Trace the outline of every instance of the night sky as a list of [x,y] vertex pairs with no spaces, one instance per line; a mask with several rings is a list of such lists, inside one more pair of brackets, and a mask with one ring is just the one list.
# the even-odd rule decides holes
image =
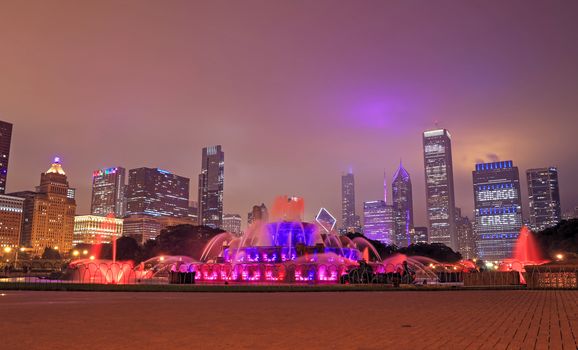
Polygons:
[[0,6],[0,119],[15,123],[7,192],[33,189],[55,155],[60,155],[72,186],[78,188],[79,215],[89,212],[91,177],[93,169],[119,165],[129,169],[143,166],[160,167],[191,178],[191,199],[196,199],[202,146],[221,144],[225,152],[225,212],[244,216],[255,203],[271,203],[277,193],[304,196],[309,220],[322,205],[340,217],[340,175],[351,167],[356,175],[357,203],[381,198],[384,169],[390,181],[401,157],[413,179],[416,225],[425,224],[425,201],[421,132],[437,125],[449,129],[453,136],[457,205],[471,216],[473,201],[471,172],[478,161],[511,160],[519,166],[522,179],[528,167],[559,166],[563,209],[568,210],[578,204],[578,161],[578,1],[185,1],[70,1],[4,1]]

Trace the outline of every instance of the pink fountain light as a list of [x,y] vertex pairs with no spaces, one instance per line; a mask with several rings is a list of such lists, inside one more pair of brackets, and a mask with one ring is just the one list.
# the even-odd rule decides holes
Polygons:
[[540,248],[537,243],[535,238],[530,230],[524,225],[521,230],[515,246],[514,253],[512,258],[514,261],[518,261],[526,264],[527,263],[535,263],[540,264],[546,262],[543,258]]

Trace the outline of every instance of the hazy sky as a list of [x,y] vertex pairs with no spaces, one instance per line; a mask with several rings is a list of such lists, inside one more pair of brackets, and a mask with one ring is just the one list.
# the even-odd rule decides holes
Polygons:
[[118,165],[128,168],[157,166],[191,178],[191,198],[196,199],[201,147],[221,143],[225,152],[225,212],[242,214],[244,218],[254,203],[270,203],[278,193],[304,196],[309,220],[322,205],[340,217],[340,174],[352,167],[356,177],[357,202],[381,198],[384,169],[389,183],[401,157],[413,179],[416,224],[425,224],[425,201],[421,131],[436,126],[448,128],[453,136],[457,204],[470,216],[473,205],[471,172],[477,160],[513,160],[520,168],[522,179],[527,168],[554,165],[559,167],[564,210],[578,205],[578,150],[578,1],[198,1],[19,1],[0,2],[0,119],[15,123],[7,191],[33,189],[54,155],[60,155],[72,186],[78,189],[79,214],[89,212],[91,176],[93,169]]

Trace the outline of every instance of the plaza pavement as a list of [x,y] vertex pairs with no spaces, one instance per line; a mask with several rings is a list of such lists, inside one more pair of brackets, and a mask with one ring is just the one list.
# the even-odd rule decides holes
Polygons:
[[139,349],[363,349],[576,349],[578,345],[578,291],[424,291],[321,293],[174,293],[36,292],[5,291],[0,297],[0,348],[5,350],[32,349]]

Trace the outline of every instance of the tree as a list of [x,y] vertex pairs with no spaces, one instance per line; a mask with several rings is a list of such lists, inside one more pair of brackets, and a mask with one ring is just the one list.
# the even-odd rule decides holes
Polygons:
[[431,258],[440,262],[444,262],[451,263],[456,262],[462,259],[461,254],[454,251],[449,247],[443,244],[439,243],[426,244],[426,243],[413,244],[408,247],[398,247],[394,245],[386,245],[381,242],[369,239],[360,233],[348,233],[347,236],[352,240],[357,237],[361,237],[364,238],[375,247],[381,258],[384,259],[394,254],[399,253],[411,256],[422,256]]
[[116,249],[116,261],[127,261],[129,260],[134,262],[139,261],[142,255],[142,249],[134,238],[130,237],[121,237],[116,240],[117,251]]
[[143,248],[143,259],[147,259],[159,255],[181,255],[199,259],[205,246],[211,238],[225,231],[204,226],[181,225],[172,226],[162,230],[159,236],[153,241],[146,242]]
[[555,226],[536,233],[535,236],[546,257],[554,258],[556,254],[563,253],[578,253],[578,219],[572,219],[570,220],[564,220]]
[[42,255],[42,259],[51,260],[60,260],[61,258],[61,256],[58,250],[48,247],[46,247]]
[[417,244],[413,244],[407,247],[399,248],[397,252],[410,256],[421,256],[428,257],[437,261],[447,263],[454,263],[463,259],[460,253],[454,251],[449,247],[441,243],[433,243],[429,244],[425,243],[419,243]]

